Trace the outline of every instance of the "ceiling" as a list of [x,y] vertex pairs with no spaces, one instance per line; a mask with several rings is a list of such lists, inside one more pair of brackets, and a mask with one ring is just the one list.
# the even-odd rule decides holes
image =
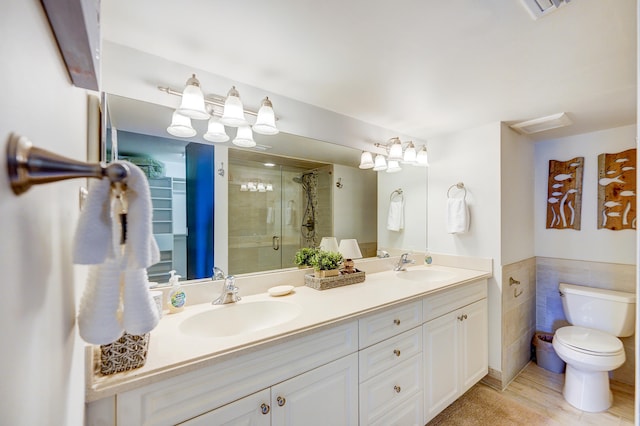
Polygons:
[[514,123],[566,111],[574,125],[530,136],[536,141],[636,123],[637,100],[636,77],[636,0],[574,0],[541,19],[534,20],[519,0],[399,0],[327,0],[320,2],[281,0],[262,1],[194,0],[110,0],[102,2],[101,26],[104,39],[367,122],[423,140],[496,121]]

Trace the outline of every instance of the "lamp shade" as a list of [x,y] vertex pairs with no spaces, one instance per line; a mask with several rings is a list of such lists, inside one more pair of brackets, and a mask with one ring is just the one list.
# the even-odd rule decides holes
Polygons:
[[244,109],[239,94],[234,85],[229,91],[224,106],[223,114],[220,120],[226,126],[234,127],[247,126],[248,123],[244,115]]
[[358,259],[363,257],[360,250],[356,239],[341,239],[338,250],[341,255],[346,259]]
[[269,135],[274,135],[279,133],[275,123],[275,115],[272,106],[272,104],[268,97],[265,97],[259,110],[257,117],[256,122],[253,126],[253,131],[260,134]]
[[402,170],[398,161],[393,160],[389,160],[388,163],[388,165],[386,171],[388,173],[394,173],[398,172]]
[[359,168],[362,169],[371,169],[373,168],[375,164],[374,163],[373,158],[371,153],[367,151],[363,151],[361,155],[361,158]]
[[339,249],[337,239],[334,237],[323,237],[319,246],[319,248],[325,251],[338,252]]
[[392,140],[393,142],[389,150],[388,159],[390,160],[401,161],[403,160],[402,145],[402,144],[399,138],[393,138]]
[[196,135],[196,130],[192,127],[190,118],[181,114],[177,111],[174,111],[172,118],[171,125],[167,128],[167,132],[172,135],[178,137],[192,137]]
[[210,117],[208,124],[208,130],[203,136],[204,139],[210,142],[219,143],[227,142],[230,138],[226,133],[223,124],[219,122],[215,117]]
[[257,143],[253,140],[253,136],[251,128],[247,124],[246,126],[238,127],[237,134],[235,138],[233,139],[232,143],[238,146],[248,148],[255,147]]
[[427,167],[429,166],[428,157],[426,146],[423,146],[417,154],[416,159],[416,165],[420,166]]
[[412,164],[416,163],[416,159],[417,155],[415,147],[412,141],[408,145],[404,152],[403,157],[402,163],[408,164]]
[[187,81],[186,86],[183,92],[181,104],[177,111],[183,115],[193,119],[204,120],[209,118],[210,116],[205,107],[204,96],[200,88],[200,84],[194,73]]
[[375,171],[382,171],[386,169],[387,168],[387,164],[386,160],[384,156],[380,154],[379,154],[375,156],[375,161],[373,169]]

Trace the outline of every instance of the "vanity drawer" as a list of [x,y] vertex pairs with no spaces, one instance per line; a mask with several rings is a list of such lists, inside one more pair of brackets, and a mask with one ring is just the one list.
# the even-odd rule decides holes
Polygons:
[[422,330],[419,326],[399,335],[390,338],[377,344],[364,349],[359,352],[359,372],[360,382],[363,382],[390,369],[408,359],[422,352]]
[[379,419],[379,418],[393,410],[399,405],[410,399],[421,392],[422,374],[422,370],[421,355],[416,355],[384,373],[365,382],[360,384],[360,420],[361,424],[368,424]]
[[380,313],[368,316],[359,320],[359,349],[365,348],[393,336],[415,327],[422,323],[422,303],[419,301],[386,310]]
[[423,317],[425,322],[438,317],[479,300],[487,297],[487,280],[481,280],[475,282],[451,289],[434,295],[426,296],[423,300]]

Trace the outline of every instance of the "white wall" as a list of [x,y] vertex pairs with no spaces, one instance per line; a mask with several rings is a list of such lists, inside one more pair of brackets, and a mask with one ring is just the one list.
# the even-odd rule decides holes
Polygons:
[[[402,171],[395,173],[378,172],[378,249],[389,250],[398,249],[423,252],[426,248],[427,242],[427,214],[426,210],[427,202],[427,168],[402,165]],[[405,228],[398,232],[390,231],[386,228],[391,194],[395,189],[402,189],[404,198],[404,220]]]
[[87,122],[87,95],[85,90],[72,87],[40,2],[30,1],[3,2],[0,18],[0,55],[3,59],[2,72],[2,95],[0,120],[0,216],[2,223],[0,246],[0,269],[4,277],[2,285],[5,302],[0,312],[0,340],[2,344],[0,363],[3,367],[0,382],[0,423],[10,425],[79,425],[83,423],[84,407],[84,353],[75,326],[76,304],[83,287],[86,273],[82,268],[73,268],[71,260],[71,241],[78,215],[78,188],[87,182],[79,179],[35,187],[17,198],[10,190],[6,173],[5,144],[11,131],[30,137],[36,146],[82,161],[86,158]]
[[[598,172],[597,158],[600,153],[615,153],[635,147],[636,126],[632,125],[559,139],[535,143],[535,256],[616,263],[636,264],[636,230],[613,231],[605,229],[597,229]],[[562,230],[546,229],[546,203],[549,159],[564,161],[580,156],[584,157],[581,230]]]
[[[492,258],[494,263],[493,277],[489,281],[488,295],[489,313],[489,367],[501,372],[501,271],[494,265],[500,265],[501,245],[501,197],[500,193],[501,177],[500,172],[501,124],[497,122],[453,134],[431,139],[428,146],[430,166],[428,184],[428,245],[431,252],[459,255]],[[469,206],[471,218],[469,232],[464,234],[447,234],[446,229],[446,204],[448,187],[462,181],[467,191],[466,199]]]
[[[377,233],[377,214],[375,214],[377,194],[376,172],[369,170],[363,170],[336,164],[333,167],[333,179],[334,183],[332,187],[333,197],[333,224],[334,234],[339,241],[346,238],[356,238],[360,243],[375,242]],[[334,185],[340,178],[343,187],[339,188]]]

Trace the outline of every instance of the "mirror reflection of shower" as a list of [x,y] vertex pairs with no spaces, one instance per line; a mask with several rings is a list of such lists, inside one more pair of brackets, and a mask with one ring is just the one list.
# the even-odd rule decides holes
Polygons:
[[306,247],[316,247],[318,243],[316,228],[316,213],[318,202],[317,192],[318,180],[316,171],[304,172],[301,176],[294,177],[293,181],[301,185],[304,196],[304,210],[301,219],[301,246]]

